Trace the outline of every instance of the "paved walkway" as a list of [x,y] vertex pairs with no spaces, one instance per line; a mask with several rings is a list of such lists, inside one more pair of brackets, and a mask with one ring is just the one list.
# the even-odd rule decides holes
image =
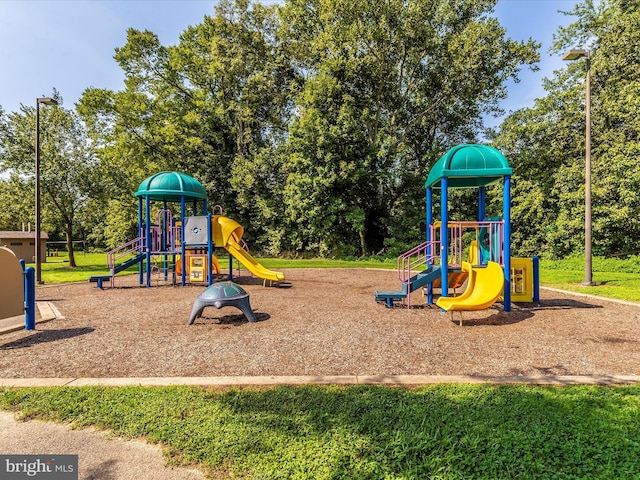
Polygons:
[[104,378],[0,378],[0,388],[67,386],[71,387],[98,386],[118,387],[127,386],[173,386],[178,385],[201,386],[266,386],[289,385],[425,385],[449,383],[468,384],[519,384],[542,385],[578,385],[582,384],[595,385],[633,384],[640,383],[640,375],[565,375],[543,376],[510,376],[506,377],[450,375],[344,375],[342,376],[235,376],[213,377],[160,377]]
[[[53,303],[49,302],[36,302],[36,325],[51,321],[57,318],[61,319],[63,318]],[[18,316],[0,319],[0,335],[6,333],[25,329],[25,315],[20,315]]]
[[[12,414],[0,411],[0,454],[33,455],[45,455],[68,454],[78,455],[78,479],[87,480],[99,479],[108,480],[197,480],[205,478],[201,472],[193,469],[165,467],[163,455],[159,447],[137,441],[124,441],[93,429],[70,430],[69,426],[35,420],[26,422],[17,421]],[[3,466],[0,466],[0,477],[2,477]]]

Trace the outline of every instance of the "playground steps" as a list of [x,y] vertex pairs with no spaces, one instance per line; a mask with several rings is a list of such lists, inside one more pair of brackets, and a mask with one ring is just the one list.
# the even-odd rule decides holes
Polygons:
[[122,263],[117,265],[110,269],[111,270],[109,274],[99,275],[94,275],[90,276],[89,281],[91,283],[96,283],[98,289],[103,289],[103,283],[106,281],[111,281],[116,274],[136,264],[142,262],[146,258],[146,254],[139,254]]
[[394,300],[404,300],[412,292],[432,282],[440,276],[440,266],[432,266],[427,269],[411,277],[407,283],[403,283],[402,290],[379,290],[375,292],[375,301],[384,301],[389,307]]

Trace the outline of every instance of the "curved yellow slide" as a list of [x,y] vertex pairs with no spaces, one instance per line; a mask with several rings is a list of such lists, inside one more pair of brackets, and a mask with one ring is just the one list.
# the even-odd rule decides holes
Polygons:
[[285,278],[283,273],[270,270],[266,268],[258,262],[239,243],[244,231],[243,227],[237,222],[227,217],[219,216],[212,216],[212,227],[215,247],[223,247],[237,259],[254,275],[265,280],[276,281],[281,281]]
[[446,311],[465,311],[482,310],[491,306],[503,294],[504,278],[503,271],[499,264],[494,262],[488,262],[487,267],[474,268],[467,262],[462,262],[462,270],[468,272],[468,284],[464,293],[457,297],[440,297],[436,302],[437,305]]

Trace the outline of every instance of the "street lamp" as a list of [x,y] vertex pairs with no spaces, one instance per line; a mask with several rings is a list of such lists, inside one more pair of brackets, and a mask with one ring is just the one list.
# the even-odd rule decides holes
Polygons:
[[595,285],[592,279],[592,233],[591,210],[591,97],[590,74],[590,51],[581,49],[572,49],[565,52],[562,59],[568,61],[576,60],[580,58],[584,57],[586,61],[586,118],[585,173],[585,277],[582,286],[590,286]]
[[35,158],[35,237],[35,266],[36,283],[41,285],[41,242],[40,238],[41,234],[40,187],[40,132],[39,109],[40,104],[49,105],[58,105],[57,100],[47,97],[37,98],[36,107],[36,135]]

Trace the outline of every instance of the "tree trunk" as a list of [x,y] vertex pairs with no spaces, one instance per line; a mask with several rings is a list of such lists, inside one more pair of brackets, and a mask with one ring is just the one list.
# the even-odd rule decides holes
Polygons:
[[65,230],[66,230],[66,238],[67,246],[69,261],[69,267],[75,267],[77,266],[75,261],[73,245],[73,228],[71,223],[67,223]]
[[362,256],[366,256],[366,248],[365,233],[364,229],[360,229],[359,232],[360,242],[361,250],[361,254]]

